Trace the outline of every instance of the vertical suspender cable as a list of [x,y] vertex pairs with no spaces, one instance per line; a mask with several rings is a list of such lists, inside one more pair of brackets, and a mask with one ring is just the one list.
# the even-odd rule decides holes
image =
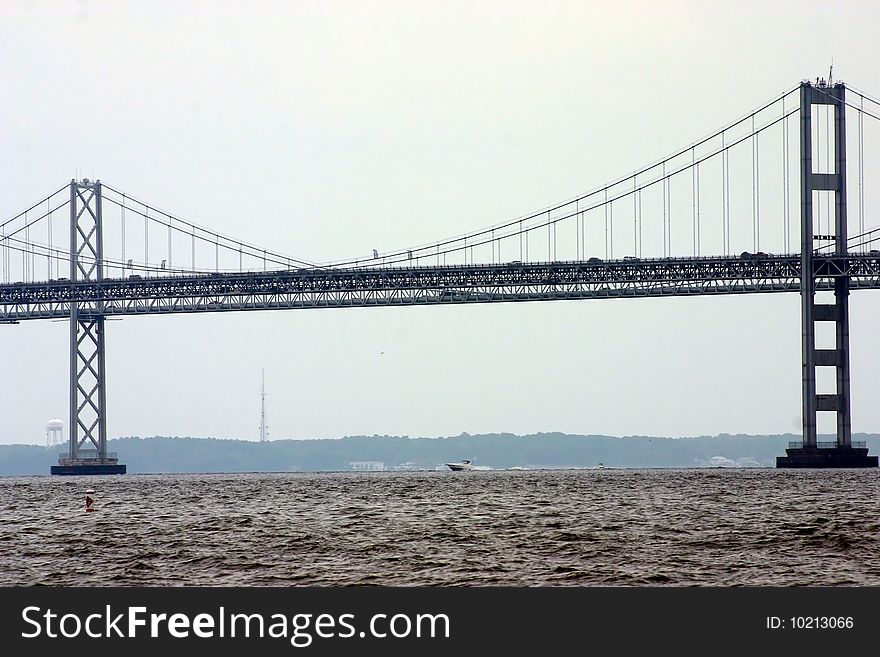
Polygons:
[[125,195],[122,195],[123,201],[121,208],[121,246],[123,268],[126,264],[125,251],[125,207],[126,199]]
[[149,226],[148,212],[149,214],[149,206],[145,205],[144,220],[145,233],[144,254],[144,263],[145,269],[149,263],[148,248]]
[[191,253],[191,268],[194,273],[196,268],[195,265],[195,226],[193,226],[192,229]]
[[583,211],[580,211],[581,229],[580,239],[580,243],[581,253],[582,259],[586,259],[585,251],[586,243],[585,237],[586,229],[585,223],[586,221],[585,215]]
[[696,165],[696,248],[696,255],[701,256],[701,236],[700,213],[700,165],[698,162]]
[[755,155],[755,220],[756,242],[756,251],[760,251],[760,162],[759,139],[759,135],[756,131],[754,135]]
[[636,174],[633,177],[633,191],[632,195],[633,205],[633,228],[634,232],[633,235],[634,240],[633,247],[633,255],[638,257],[638,219],[637,196],[637,183]]
[[24,216],[25,225],[24,232],[24,240],[25,242],[23,252],[23,268],[22,279],[24,282],[28,282],[28,273],[30,258],[30,251],[31,249],[29,237],[29,223],[27,213],[25,211]]
[[730,190],[730,179],[729,146],[724,150],[725,158],[724,185],[725,191],[725,206],[724,210],[725,216],[725,232],[727,247],[728,256],[732,250],[731,235],[731,225],[730,202],[731,197]]
[[[25,256],[24,281],[27,282],[29,277],[33,282],[34,278],[34,273],[32,264],[33,262],[33,246],[29,238],[30,229],[26,226],[25,231],[25,243],[24,247],[25,251]],[[29,224],[27,217],[27,213],[25,213],[25,222]]]
[[52,236],[52,218],[53,220],[50,204],[50,199],[47,197],[47,227],[48,237],[47,262],[47,280],[52,280],[52,274],[51,257],[53,243]]
[[[612,260],[614,256],[613,243],[613,201],[608,203],[609,225],[609,239],[610,253],[610,257]],[[607,196],[607,190],[606,193]]]
[[753,251],[757,251],[756,208],[756,157],[755,153],[756,149],[755,145],[756,141],[755,128],[755,119],[754,114],[751,117],[751,123],[752,163],[752,199],[753,241]]
[[725,181],[726,187],[726,235],[728,250],[732,253],[734,249],[732,246],[731,229],[731,213],[730,206],[731,202],[730,179],[730,146],[728,146],[727,155],[727,164]]
[[641,192],[641,188],[637,192],[638,202],[637,200],[638,214],[638,250],[636,255],[641,258],[642,256],[642,213]]
[[520,259],[521,263],[523,260],[523,240],[522,223],[522,219],[519,222],[519,247]]
[[[863,110],[864,106],[864,97],[860,96],[860,108],[858,116],[858,177],[859,199],[859,220],[860,234],[864,234],[865,230],[864,203],[864,143],[863,122],[864,114]],[[863,251],[867,249],[867,244],[862,247]]]
[[667,217],[667,225],[668,253],[669,257],[672,257],[671,223],[672,210],[671,197],[671,173],[670,176],[667,180],[667,191],[666,198],[668,209],[666,217]]
[[726,236],[726,175],[727,153],[725,145],[725,134],[722,130],[721,135],[722,159],[722,184],[721,188],[722,194],[722,253],[727,256],[728,253],[728,248]]
[[692,164],[691,168],[692,176],[692,245],[693,255],[697,256],[697,248],[696,243],[697,239],[696,235],[697,231],[696,226],[696,170],[695,151],[692,146]]
[[665,170],[666,166],[665,161],[662,164],[662,171],[661,169],[662,176],[661,180],[662,194],[662,224],[663,246],[663,256],[666,257],[667,235],[666,236],[667,224],[667,181],[665,175]]
[[548,239],[548,261],[552,261],[552,226],[550,216],[550,211],[548,208],[547,215]]
[[[783,158],[783,230],[784,253],[790,253],[790,225],[791,221],[790,216],[789,179],[789,149],[788,118],[783,118],[782,130],[783,134],[782,152]],[[785,117],[785,95],[782,98],[782,113]]]
[[608,259],[609,250],[608,249],[608,191],[606,186],[604,193],[604,204],[603,208],[604,212],[605,244],[605,258]]
[[[34,269],[35,261],[35,248],[29,239],[29,228],[26,228],[25,233],[26,246],[25,244],[26,253],[27,269],[32,281],[35,281],[35,273]],[[25,221],[27,221],[27,213],[25,216]]]

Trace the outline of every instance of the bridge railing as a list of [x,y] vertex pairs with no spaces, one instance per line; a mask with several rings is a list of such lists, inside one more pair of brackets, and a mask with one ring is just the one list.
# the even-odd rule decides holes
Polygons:
[[[94,460],[99,461],[98,450],[94,449],[80,449],[78,454],[79,460],[85,461]],[[107,452],[106,457],[108,459],[114,459],[118,458],[118,454],[115,452]],[[68,455],[67,453],[59,454],[59,458],[67,459]]]
[[[817,447],[821,449],[832,449],[838,447],[836,440],[829,442],[817,442]],[[867,447],[866,441],[852,441],[851,446],[852,448],[863,449]],[[803,445],[802,441],[793,441],[788,443],[788,448],[795,449],[803,448]]]

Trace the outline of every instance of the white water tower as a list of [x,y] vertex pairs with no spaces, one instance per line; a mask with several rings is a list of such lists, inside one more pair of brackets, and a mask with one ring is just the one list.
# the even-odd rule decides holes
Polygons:
[[63,435],[64,423],[58,419],[51,419],[46,426],[46,447],[49,448],[61,445],[64,441]]

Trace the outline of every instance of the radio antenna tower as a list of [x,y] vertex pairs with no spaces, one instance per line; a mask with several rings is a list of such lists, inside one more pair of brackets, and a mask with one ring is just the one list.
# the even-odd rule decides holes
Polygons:
[[265,371],[263,367],[261,370],[261,419],[259,431],[259,442],[267,442],[269,438],[266,409],[266,400],[265,377]]

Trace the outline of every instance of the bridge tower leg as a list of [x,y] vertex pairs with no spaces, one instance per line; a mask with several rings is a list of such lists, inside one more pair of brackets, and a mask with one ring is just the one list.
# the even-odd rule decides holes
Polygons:
[[[52,474],[67,475],[84,474],[124,474],[127,467],[119,464],[117,458],[107,451],[105,365],[105,339],[103,305],[99,303],[74,303],[70,303],[70,415],[68,448],[66,456],[60,456],[58,465],[50,467]],[[81,281],[103,281],[103,236],[101,182],[71,180],[70,188],[70,284],[75,285]]]
[[[797,468],[816,467],[878,467],[878,457],[868,457],[865,445],[853,445],[851,438],[851,422],[849,356],[849,278],[843,275],[835,279],[834,304],[815,304],[814,239],[833,240],[837,256],[847,255],[845,87],[842,83],[831,86],[802,82],[800,89],[801,283],[803,444],[790,446],[785,457],[777,457],[777,467]],[[812,109],[814,105],[832,106],[834,114],[833,146],[834,150],[834,171],[815,172],[812,157]],[[814,231],[814,194],[818,191],[834,193],[834,235],[817,235]],[[818,411],[831,411],[836,413],[836,441],[832,443],[818,442],[817,415]],[[834,367],[836,371],[836,389],[834,393],[816,394],[816,367]],[[836,335],[834,348],[816,348],[815,329],[816,322],[834,322]]]

